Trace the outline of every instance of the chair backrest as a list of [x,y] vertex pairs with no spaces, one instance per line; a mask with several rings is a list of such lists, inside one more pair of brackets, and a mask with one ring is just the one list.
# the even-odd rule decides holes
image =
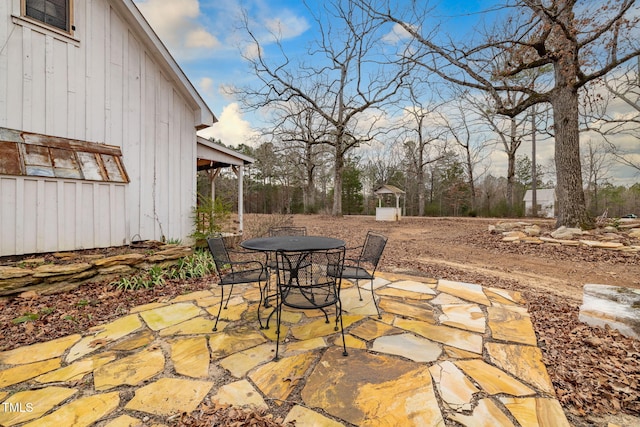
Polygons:
[[387,237],[383,235],[373,231],[369,231],[367,234],[360,257],[360,261],[370,263],[375,269],[381,257],[387,242]]
[[306,227],[286,226],[281,227],[272,227],[268,229],[269,236],[273,237],[278,236],[307,236],[307,231]]
[[[345,253],[345,247],[324,251],[300,252],[288,252],[280,251],[276,252],[277,268],[277,281],[280,294],[283,304],[294,308],[305,309],[321,308],[334,304],[338,301],[341,281],[341,273],[344,267]],[[328,274],[329,270],[339,274]]]
[[223,238],[221,237],[211,237],[207,239],[208,246],[219,274],[225,269],[225,266],[231,265],[231,260]]

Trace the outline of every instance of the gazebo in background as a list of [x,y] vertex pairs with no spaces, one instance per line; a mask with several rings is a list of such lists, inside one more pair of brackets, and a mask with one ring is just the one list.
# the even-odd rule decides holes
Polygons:
[[[402,213],[400,206],[400,197],[404,195],[404,191],[392,185],[384,184],[377,188],[374,192],[378,197],[379,202],[376,211],[376,221],[398,221],[401,219]],[[394,195],[396,200],[395,207],[386,207],[382,205],[384,196],[389,194]]]

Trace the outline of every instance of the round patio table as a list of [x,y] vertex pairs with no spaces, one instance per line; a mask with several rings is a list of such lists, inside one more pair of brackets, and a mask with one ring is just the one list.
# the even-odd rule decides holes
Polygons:
[[240,243],[240,246],[246,249],[265,252],[285,251],[290,252],[306,252],[335,249],[345,246],[345,242],[339,239],[321,236],[274,236],[272,237],[265,237],[249,239]]
[[[265,237],[249,239],[239,243],[244,249],[264,252],[268,254],[279,251],[291,252],[310,253],[316,251],[330,250],[345,247],[345,242],[339,239],[321,236],[273,236],[269,237]],[[269,300],[277,296],[277,291],[274,293],[270,293],[270,282],[268,279],[265,287],[261,288],[261,298],[258,308],[258,319],[262,328],[262,321],[260,317],[260,307],[264,304],[265,308],[269,306]],[[309,265],[306,256],[300,256],[295,266],[291,265],[286,268],[289,273],[289,282],[298,279],[298,273],[300,268],[304,265]],[[271,317],[276,310],[274,309],[269,315],[266,322],[267,328]],[[284,268],[284,266],[275,264],[275,268]]]

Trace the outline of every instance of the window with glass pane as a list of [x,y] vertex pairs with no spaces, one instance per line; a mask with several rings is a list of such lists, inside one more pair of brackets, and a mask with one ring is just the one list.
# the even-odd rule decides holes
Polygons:
[[26,15],[32,18],[65,31],[69,31],[69,14],[68,12],[70,0],[25,0],[26,4]]

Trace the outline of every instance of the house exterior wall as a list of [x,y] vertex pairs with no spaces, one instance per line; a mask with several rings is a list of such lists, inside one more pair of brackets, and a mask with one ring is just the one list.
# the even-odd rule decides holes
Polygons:
[[[555,206],[556,202],[554,190],[542,189],[536,193],[536,199],[538,206],[537,216],[551,218],[555,217]],[[533,210],[533,205],[532,201],[533,197],[532,190],[527,190],[523,199],[525,204],[525,212],[527,215],[531,215]]]
[[0,256],[17,254],[117,246],[139,239],[186,238],[192,230],[191,209],[195,205],[196,181],[196,127],[201,124],[202,110],[176,80],[169,67],[135,23],[122,0],[86,0],[73,2],[75,33],[70,37],[20,18],[20,0],[2,0],[0,7],[0,127],[91,142],[110,144],[121,148],[123,161],[130,179],[129,183],[110,183],[27,176],[0,175]]

